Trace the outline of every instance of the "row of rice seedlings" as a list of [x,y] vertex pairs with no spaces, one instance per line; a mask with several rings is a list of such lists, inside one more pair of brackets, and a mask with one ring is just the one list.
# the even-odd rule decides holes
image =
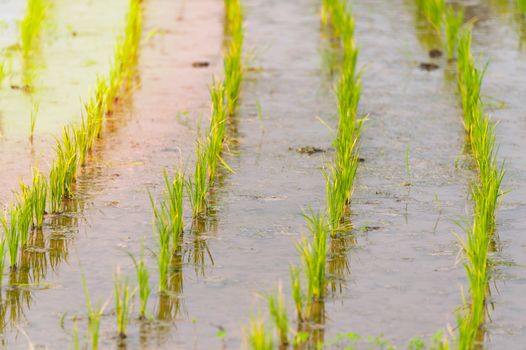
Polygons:
[[445,0],[416,0],[416,4],[420,12],[428,21],[439,36],[444,35],[444,43],[448,59],[453,59],[455,54],[458,43],[458,38],[460,30],[464,20],[464,14],[462,9],[455,10],[452,5],[446,5]]
[[526,0],[515,0],[515,4],[517,9],[520,14],[526,14]]
[[488,256],[492,237],[495,230],[495,212],[503,194],[501,186],[504,175],[504,168],[497,160],[495,125],[485,110],[481,98],[481,86],[485,70],[477,68],[471,49],[472,34],[471,29],[467,29],[461,34],[458,51],[458,84],[464,116],[464,124],[478,172],[478,179],[472,186],[471,191],[474,203],[473,222],[471,228],[466,230],[466,240],[462,242],[466,255],[467,260],[465,267],[468,276],[470,300],[465,302],[464,309],[459,319],[458,349],[475,349],[483,339],[480,335],[486,317],[487,309],[489,276],[491,264]]
[[334,142],[335,152],[335,159],[325,172],[326,184],[327,209],[331,227],[334,233],[341,227],[347,214],[359,161],[357,150],[359,136],[364,120],[358,117],[357,110],[361,94],[361,87],[360,76],[356,71],[358,52],[354,39],[354,19],[346,2],[339,0],[325,0],[322,5],[321,16],[322,22],[331,27],[333,34],[339,39],[343,53],[343,58],[339,80],[336,87],[336,93],[338,104],[338,125]]
[[39,39],[49,5],[46,0],[28,0],[25,14],[20,23],[20,35],[22,55],[27,58],[35,49],[36,41]]
[[[93,95],[85,106],[85,113],[80,124],[67,126],[63,130],[61,138],[56,141],[56,156],[52,163],[48,182],[36,168],[34,171],[31,185],[22,184],[20,193],[15,194],[15,202],[7,208],[1,220],[5,239],[8,246],[10,266],[16,269],[19,249],[24,249],[31,227],[42,228],[46,209],[53,213],[60,213],[64,206],[64,200],[72,196],[78,170],[84,163],[86,157],[101,134],[102,127],[106,114],[110,111],[123,87],[123,83],[131,79],[137,58],[141,29],[141,6],[142,0],[130,0],[130,8],[126,22],[126,28],[123,36],[119,38],[114,58],[107,78],[99,78]],[[44,2],[31,0],[28,5],[38,14],[41,9],[46,7]]]
[[[325,170],[327,205],[326,212],[315,213],[311,210],[305,217],[312,237],[302,239],[296,244],[301,260],[301,267],[291,267],[291,287],[299,329],[304,329],[301,325],[310,323],[318,324],[324,321],[324,299],[327,287],[326,266],[328,250],[327,243],[329,236],[335,235],[338,230],[345,228],[344,219],[348,214],[354,182],[359,161],[357,146],[364,119],[358,118],[357,110],[361,93],[360,75],[356,73],[358,51],[354,39],[354,19],[345,0],[324,0],[321,9],[321,20],[323,24],[331,27],[333,35],[339,40],[343,54],[343,60],[339,79],[336,89],[339,122],[334,142],[336,156],[333,163]],[[280,348],[286,348],[289,343],[289,322],[282,293],[279,289],[278,296],[268,298],[270,315],[278,335]],[[252,320],[248,333],[249,344],[252,349],[262,349],[273,348],[273,336],[266,331],[263,320],[259,319]],[[314,339],[314,346],[321,346],[318,339]],[[306,281],[306,288],[302,288],[302,280]],[[294,343],[300,343],[303,339],[294,339]]]

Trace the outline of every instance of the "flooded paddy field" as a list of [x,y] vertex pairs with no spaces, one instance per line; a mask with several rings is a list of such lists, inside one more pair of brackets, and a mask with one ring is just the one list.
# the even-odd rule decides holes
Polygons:
[[524,237],[526,192],[524,136],[526,65],[526,5],[520,1],[490,0],[444,2],[440,0],[294,0],[144,0],[114,1],[0,0],[0,199],[2,206],[0,344],[7,349],[466,349],[521,349],[526,339]]

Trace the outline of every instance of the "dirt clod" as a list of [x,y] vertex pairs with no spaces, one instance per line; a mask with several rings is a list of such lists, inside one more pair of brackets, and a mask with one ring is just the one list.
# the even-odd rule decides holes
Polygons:
[[440,50],[435,48],[436,49],[431,49],[429,52],[429,57],[433,58],[437,58],[442,56],[443,54],[444,53]]
[[195,61],[192,63],[192,67],[197,68],[205,68],[210,66],[210,62],[206,61]]
[[419,64],[420,69],[428,71],[433,71],[439,68],[439,65],[435,64],[436,63],[423,62]]

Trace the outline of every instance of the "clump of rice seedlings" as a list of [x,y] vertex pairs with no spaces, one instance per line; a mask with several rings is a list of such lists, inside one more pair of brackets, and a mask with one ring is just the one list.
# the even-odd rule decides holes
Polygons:
[[268,331],[264,321],[261,315],[256,316],[251,318],[249,327],[247,333],[250,349],[255,350],[270,350],[274,349],[274,341],[272,335],[272,333]]
[[19,216],[18,211],[19,209],[15,206],[11,206],[4,214],[0,219],[4,230],[4,236],[8,247],[10,267],[13,269],[16,269],[18,258],[18,252],[20,237],[18,229],[18,225],[17,221]]
[[226,31],[229,38],[224,59],[225,87],[225,94],[227,101],[227,110],[229,114],[233,114],[236,108],[239,95],[240,87],[243,76],[242,49],[244,40],[243,21],[243,15],[240,0],[225,0],[226,14]]
[[35,41],[39,39],[40,34],[46,14],[47,7],[46,0],[28,0],[26,12],[24,17],[20,23],[20,35],[22,52],[25,57],[29,56],[34,49]]
[[194,219],[199,217],[202,214],[206,212],[207,202],[207,195],[209,188],[208,163],[209,159],[208,152],[208,145],[198,142],[196,146],[196,158],[194,176],[187,179],[186,185]]
[[417,7],[422,14],[433,27],[437,33],[441,34],[442,30],[443,20],[446,9],[446,5],[444,0],[416,0]]
[[291,266],[290,271],[292,292],[292,296],[295,304],[298,321],[300,322],[304,321],[307,317],[305,310],[306,309],[305,304],[305,296],[302,289],[301,282],[301,269],[295,266]]
[[286,347],[289,343],[288,337],[289,333],[289,321],[282,288],[281,283],[278,286],[278,290],[276,295],[269,295],[267,298],[268,305],[271,318],[277,330],[278,336],[280,343],[281,347]]
[[5,61],[1,61],[3,62],[0,62],[0,88],[2,84],[2,83],[5,78],[7,74]]
[[100,323],[101,317],[107,305],[109,300],[105,302],[105,303],[98,307],[94,307],[91,300],[87,287],[86,279],[83,272],[81,272],[82,281],[86,299],[86,303],[88,311],[88,331],[91,337],[91,344],[93,350],[97,350],[98,348],[100,332]]
[[315,214],[312,210],[309,214],[305,214],[312,237],[312,241],[304,237],[297,245],[298,250],[302,259],[302,266],[307,282],[307,302],[322,300],[325,294],[326,284],[325,271],[327,252],[327,236],[329,229],[325,216],[321,214]]
[[5,265],[5,255],[6,251],[5,247],[6,241],[5,235],[0,238],[0,287],[2,287],[3,281],[3,276]]
[[146,312],[148,300],[150,294],[149,279],[149,274],[148,270],[144,261],[144,253],[142,247],[141,250],[140,257],[137,261],[133,255],[129,254],[133,262],[135,268],[137,279],[139,292],[140,304],[139,314],[141,319],[144,319],[146,316]]
[[445,11],[445,26],[446,46],[446,50],[448,59],[453,59],[457,48],[458,42],[459,33],[464,20],[464,13],[463,9],[455,10],[452,6],[448,5]]
[[210,90],[212,102],[212,114],[208,139],[208,156],[209,178],[212,183],[215,176],[217,162],[218,160],[222,161],[221,154],[225,140],[226,124],[225,93],[224,83],[220,81],[218,82],[214,82]]
[[170,246],[171,230],[170,219],[167,206],[163,201],[157,206],[150,193],[150,199],[154,215],[154,228],[159,240],[159,252],[157,256],[158,267],[160,276],[159,283],[159,290],[164,292],[167,288],[167,284],[170,261]]
[[169,180],[166,170],[164,172],[164,177],[166,188],[165,200],[167,213],[169,220],[169,224],[172,237],[172,240],[175,250],[179,244],[180,236],[183,232],[184,227],[183,218],[183,201],[185,177],[180,166],[175,172],[173,180]]
[[30,115],[30,136],[29,138],[31,143],[33,143],[34,132],[36,124],[37,116],[38,118],[39,105],[38,103],[34,103]]
[[17,219],[16,219],[19,238],[19,244],[22,246],[26,246],[28,239],[29,230],[33,223],[32,191],[29,187],[23,183],[20,183],[20,193],[16,195],[16,204],[15,204]]
[[123,283],[122,277],[119,270],[117,270],[114,276],[114,288],[115,308],[115,312],[117,324],[118,332],[120,338],[126,338],[127,325],[129,321],[132,297],[134,293],[130,288],[128,279],[127,277]]

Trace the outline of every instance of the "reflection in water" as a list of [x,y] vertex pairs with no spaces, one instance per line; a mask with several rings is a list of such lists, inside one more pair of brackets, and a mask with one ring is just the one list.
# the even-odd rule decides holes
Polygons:
[[298,323],[297,334],[297,338],[294,346],[294,350],[313,350],[322,348],[324,343],[325,333],[325,319],[326,321],[325,305],[324,301],[313,301],[310,306],[310,320]]
[[331,238],[329,246],[329,254],[327,264],[327,273],[329,280],[329,286],[331,294],[342,294],[345,289],[348,276],[350,274],[349,251],[356,246],[357,241],[355,235],[351,232],[343,232]]
[[428,51],[434,49],[443,47],[441,35],[437,31],[433,26],[426,18],[425,16],[415,4],[415,0],[408,0],[405,5],[414,10],[413,21],[417,38],[421,45]]

